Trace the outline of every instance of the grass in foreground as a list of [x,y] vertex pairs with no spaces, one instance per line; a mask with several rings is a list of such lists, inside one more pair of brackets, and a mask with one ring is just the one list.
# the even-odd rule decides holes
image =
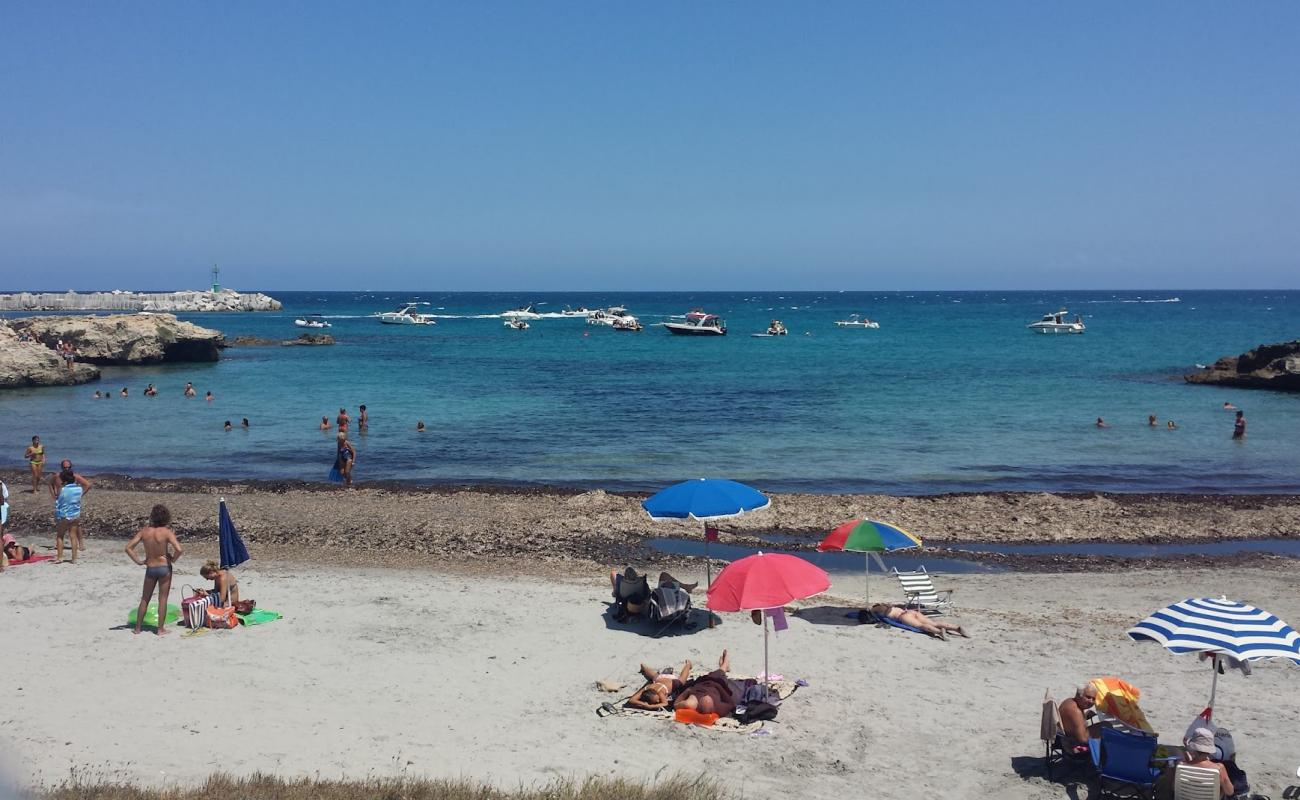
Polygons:
[[536,787],[505,790],[467,780],[424,780],[404,777],[396,778],[332,781],[306,778],[291,780],[257,774],[245,779],[217,774],[199,786],[179,788],[143,788],[128,784],[71,781],[31,795],[42,800],[726,800],[730,797],[712,779],[677,776],[652,782],[640,782],[621,779],[592,778],[584,781],[560,780]]

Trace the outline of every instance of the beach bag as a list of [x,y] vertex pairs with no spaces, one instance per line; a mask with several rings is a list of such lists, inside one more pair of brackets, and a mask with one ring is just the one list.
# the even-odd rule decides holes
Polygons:
[[182,616],[184,625],[192,629],[203,627],[206,622],[206,610],[213,603],[213,595],[200,596],[190,585],[184,585],[182,589]]
[[774,720],[777,716],[779,707],[765,702],[756,702],[746,706],[744,712],[737,717],[741,722],[746,724],[758,721]]
[[212,607],[207,609],[207,627],[215,629],[230,629],[236,627],[237,621],[234,607]]

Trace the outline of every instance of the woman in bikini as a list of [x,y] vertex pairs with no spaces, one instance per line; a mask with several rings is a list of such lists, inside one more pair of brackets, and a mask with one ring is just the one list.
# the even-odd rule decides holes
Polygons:
[[669,708],[688,679],[692,665],[691,660],[686,660],[678,672],[674,673],[671,667],[658,671],[643,663],[640,667],[640,672],[646,679],[647,683],[636,692],[626,703],[629,707],[647,710],[659,710]]
[[3,534],[3,553],[4,557],[7,562],[23,562],[28,560],[36,553],[32,548],[18,544],[15,539],[11,534]]
[[336,460],[334,466],[346,487],[352,487],[352,472],[356,456],[356,450],[347,437],[346,431],[339,431],[337,435],[337,441]]
[[45,454],[39,436],[32,436],[31,444],[25,451],[25,459],[29,461],[29,465],[32,477],[32,493],[37,494],[42,477]]
[[877,616],[894,620],[918,629],[926,634],[942,640],[947,640],[947,632],[954,632],[965,638],[971,638],[961,626],[946,622],[933,620],[920,611],[893,604],[874,604],[871,608],[871,612]]
[[213,581],[213,590],[196,590],[199,596],[205,596],[210,593],[216,594],[219,599],[218,605],[222,607],[232,606],[238,603],[240,599],[237,578],[228,570],[220,568],[218,562],[209,559],[200,569],[200,574],[204,579]]

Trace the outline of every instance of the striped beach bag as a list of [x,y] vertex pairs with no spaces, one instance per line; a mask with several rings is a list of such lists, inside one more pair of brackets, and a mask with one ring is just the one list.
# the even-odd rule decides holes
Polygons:
[[203,628],[206,622],[208,606],[216,604],[217,596],[210,593],[200,597],[191,585],[182,586],[182,615],[184,625],[192,629]]

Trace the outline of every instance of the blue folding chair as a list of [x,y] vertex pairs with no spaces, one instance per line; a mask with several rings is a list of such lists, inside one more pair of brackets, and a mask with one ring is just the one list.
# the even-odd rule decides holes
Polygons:
[[1157,737],[1138,733],[1129,733],[1105,726],[1101,731],[1100,750],[1100,762],[1098,766],[1102,797],[1125,798],[1151,798],[1154,793],[1154,784],[1161,771],[1151,765],[1158,742]]

